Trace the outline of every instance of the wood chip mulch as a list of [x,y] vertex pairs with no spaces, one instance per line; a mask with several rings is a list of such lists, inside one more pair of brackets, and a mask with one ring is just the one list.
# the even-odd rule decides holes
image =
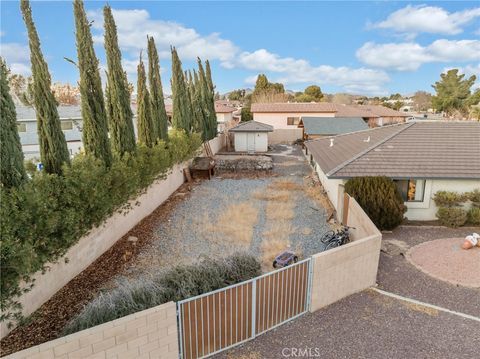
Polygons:
[[[149,216],[144,219],[118,241],[106,252],[81,273],[69,282],[27,319],[26,323],[16,328],[0,342],[0,357],[61,337],[64,326],[76,315],[81,311],[86,304],[94,298],[101,288],[116,276],[125,271],[145,246],[151,241],[155,239],[153,230],[160,220],[166,219],[173,208],[187,197],[193,183],[187,183],[182,186]],[[136,242],[128,241],[130,235],[139,238]]]

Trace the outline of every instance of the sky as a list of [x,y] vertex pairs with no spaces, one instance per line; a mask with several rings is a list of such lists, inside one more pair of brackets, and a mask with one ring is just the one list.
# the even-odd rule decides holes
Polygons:
[[[124,67],[131,82],[136,83],[136,68],[141,51],[147,48],[147,34],[154,37],[159,51],[163,83],[167,94],[170,90],[170,45],[177,47],[184,69],[193,68],[197,57],[210,60],[216,89],[221,93],[240,88],[253,88],[258,73],[265,73],[271,82],[282,82],[287,89],[298,91],[312,84],[319,85],[325,93],[343,92],[368,95],[411,94],[418,90],[433,91],[431,85],[440,78],[441,73],[453,67],[468,75],[480,75],[480,7],[478,1],[407,2],[403,1],[258,2],[254,1],[176,2],[154,1],[109,1],[117,26]],[[76,59],[75,34],[72,3],[68,1],[33,1],[31,5],[33,16],[53,81],[75,83],[78,79],[78,70],[63,57]],[[18,2],[1,0],[0,52],[13,72],[30,75],[28,41]],[[91,20],[96,52],[103,70],[106,62],[103,44],[102,11],[105,1],[85,1],[87,16]]]

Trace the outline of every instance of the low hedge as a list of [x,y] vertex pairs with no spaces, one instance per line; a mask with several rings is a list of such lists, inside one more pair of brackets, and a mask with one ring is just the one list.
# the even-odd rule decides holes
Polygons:
[[462,208],[458,207],[440,207],[437,212],[436,215],[442,225],[455,228],[461,226],[465,224],[467,220],[467,211]]
[[30,276],[40,270],[44,270],[47,263],[56,261],[74,244],[83,236],[115,212],[126,208],[127,201],[136,196],[156,179],[165,175],[170,167],[191,157],[201,144],[200,137],[196,134],[190,135],[177,131],[172,131],[169,135],[168,147],[163,142],[152,148],[138,146],[135,154],[115,158],[110,168],[106,168],[102,163],[95,159],[81,154],[75,157],[70,166],[65,166],[63,177],[42,172],[35,173],[32,179],[19,188],[8,189],[0,188],[0,211],[1,259],[0,303],[2,314],[1,320],[12,319],[21,319],[20,306],[15,299],[30,287],[21,286],[20,282],[31,283]]
[[101,324],[146,309],[171,301],[178,301],[215,290],[253,278],[261,274],[261,264],[253,255],[238,253],[232,256],[222,260],[205,259],[197,264],[193,265],[181,265],[160,273],[148,279],[122,280],[114,290],[102,293],[95,299],[84,307],[81,313],[70,322],[64,329],[64,334],[69,334]]
[[475,225],[480,225],[480,208],[478,207],[472,207],[468,212],[467,216],[468,220],[469,223]]
[[433,199],[437,207],[452,207],[457,206],[464,202],[468,199],[468,195],[460,193],[451,191],[437,191],[434,196]]

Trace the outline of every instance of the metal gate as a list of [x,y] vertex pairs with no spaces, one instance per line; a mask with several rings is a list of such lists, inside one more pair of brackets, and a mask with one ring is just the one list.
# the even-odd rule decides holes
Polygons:
[[179,336],[181,357],[185,359],[203,358],[251,339],[306,312],[309,306],[311,274],[311,262],[310,258],[289,266],[263,275],[244,282],[181,301],[177,303],[179,323]]

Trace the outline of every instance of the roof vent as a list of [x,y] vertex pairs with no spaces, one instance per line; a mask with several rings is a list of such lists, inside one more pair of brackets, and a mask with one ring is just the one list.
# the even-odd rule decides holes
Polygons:
[[334,143],[334,138],[331,138],[330,141],[330,146],[328,147],[333,147]]
[[370,143],[370,136],[368,136],[366,140],[365,138],[363,141],[368,143],[369,141]]

